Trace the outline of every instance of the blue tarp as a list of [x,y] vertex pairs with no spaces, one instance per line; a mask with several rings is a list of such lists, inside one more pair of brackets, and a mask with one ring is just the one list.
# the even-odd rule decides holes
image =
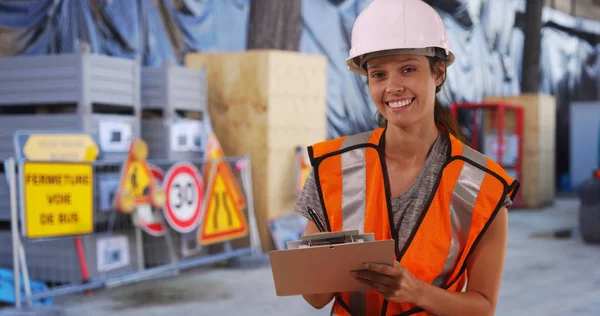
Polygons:
[[158,3],[153,3],[149,1],[144,1],[141,9],[143,10],[144,14],[142,14],[142,28],[143,32],[142,39],[144,49],[143,64],[147,66],[153,66],[157,67],[167,63],[175,63],[178,61],[177,54],[177,49],[173,44],[169,36],[169,28],[162,22],[161,11]]
[[77,23],[73,23],[76,11],[72,0],[64,0],[57,2],[50,0],[41,0],[39,1],[6,1],[0,2],[0,55],[8,56],[15,55],[35,55],[68,52],[73,51],[73,44],[72,39],[76,37]]
[[347,67],[345,62],[350,46],[350,38],[352,25],[359,12],[367,5],[369,1],[345,1],[337,6],[327,1],[317,0],[303,0],[302,11],[303,27],[300,42],[300,51],[307,53],[323,54],[328,57],[327,89],[328,97],[328,137],[335,137],[355,133],[359,131],[365,131],[375,126],[375,116],[376,110],[370,99],[365,79],[350,72]]
[[[193,0],[175,1],[169,0],[164,2],[169,6],[170,10],[174,15],[175,19],[183,38],[182,55],[188,52],[201,51],[215,52],[224,51],[241,51],[246,49],[247,29],[249,16],[250,0],[207,0],[203,1]],[[173,5],[177,2],[181,2],[180,8]]]
[[98,33],[101,45],[101,53],[112,56],[120,56],[125,58],[134,59],[142,53],[142,35],[140,23],[140,17],[142,13],[141,5],[139,1],[98,1],[99,5],[97,12],[98,20]]

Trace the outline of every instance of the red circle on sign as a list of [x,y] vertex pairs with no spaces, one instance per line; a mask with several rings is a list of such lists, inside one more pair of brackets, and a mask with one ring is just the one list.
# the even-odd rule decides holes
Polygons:
[[164,187],[166,194],[166,201],[164,209],[165,217],[173,229],[181,233],[187,233],[198,227],[201,216],[202,204],[204,196],[204,185],[202,180],[199,176],[199,172],[195,166],[190,163],[184,162],[176,164],[170,168],[165,177]]

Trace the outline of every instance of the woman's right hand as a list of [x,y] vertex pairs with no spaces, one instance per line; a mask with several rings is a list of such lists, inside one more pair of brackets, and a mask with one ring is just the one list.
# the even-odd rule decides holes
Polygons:
[[[325,293],[321,294],[309,294],[303,295],[303,298],[312,306],[317,309],[321,309],[327,305],[334,297],[336,293]],[[314,222],[310,220],[308,220],[305,233],[307,235],[319,233],[319,230]]]

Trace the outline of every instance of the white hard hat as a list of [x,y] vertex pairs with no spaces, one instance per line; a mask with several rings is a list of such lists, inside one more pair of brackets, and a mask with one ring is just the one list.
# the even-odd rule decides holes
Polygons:
[[366,75],[366,70],[362,67],[366,61],[374,57],[397,54],[410,54],[440,57],[446,61],[446,65],[450,66],[454,61],[455,57],[451,49],[443,22],[437,12],[429,5],[421,0],[374,0],[358,16],[353,26],[351,48],[346,62],[350,70],[362,75]]

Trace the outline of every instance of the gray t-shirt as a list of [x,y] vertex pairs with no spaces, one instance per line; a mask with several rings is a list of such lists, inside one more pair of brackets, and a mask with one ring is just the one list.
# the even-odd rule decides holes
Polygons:
[[[450,140],[445,133],[440,132],[432,147],[424,165],[410,188],[401,195],[391,199],[394,223],[394,227],[400,228],[398,232],[397,249],[402,249],[418,221],[423,211],[428,207],[427,203],[430,196],[436,185],[437,178],[447,158]],[[295,210],[310,220],[312,220],[307,210],[307,206],[313,208],[319,217],[321,222],[325,223],[325,216],[322,209],[312,169],[307,178],[304,186],[296,202]],[[505,206],[509,206],[512,202],[508,196],[505,200]]]

